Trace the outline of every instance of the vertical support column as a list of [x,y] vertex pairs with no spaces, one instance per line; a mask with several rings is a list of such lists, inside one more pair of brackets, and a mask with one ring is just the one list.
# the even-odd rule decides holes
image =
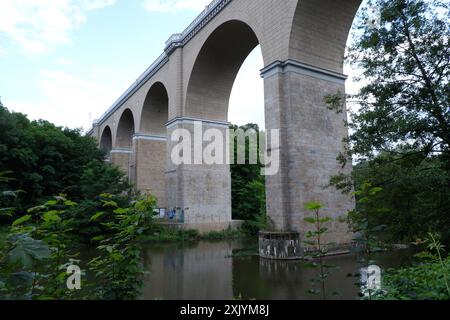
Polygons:
[[136,172],[134,180],[137,189],[144,193],[147,192],[153,195],[157,198],[159,208],[166,208],[166,184],[165,180],[166,162],[166,152],[167,138],[163,136],[150,135],[144,134],[135,134],[133,140],[135,159],[134,163]]
[[[227,136],[229,123],[187,118],[177,118],[168,123],[168,138],[167,157],[168,169],[166,173],[167,189],[167,201],[170,208],[179,208],[185,210],[185,228],[194,229],[204,232],[225,230],[229,227],[232,219],[231,210],[231,178],[229,162],[227,158],[229,149]],[[203,151],[210,144],[203,141],[203,134],[208,131],[219,133],[223,137],[222,146],[223,159],[220,164],[207,164],[203,162],[202,151],[198,150],[199,145]],[[174,163],[173,154],[184,156],[188,163]],[[174,134],[183,135],[182,139],[171,141]],[[186,147],[181,151],[180,147],[183,142]]]
[[113,148],[111,151],[110,155],[111,161],[114,165],[118,166],[128,177],[130,180],[130,182],[133,177],[132,171],[133,167],[132,165],[133,155],[133,151],[132,149],[124,148]]
[[[283,62],[276,62],[261,71],[265,82],[266,129],[280,129],[280,172],[276,175],[266,177],[267,189],[267,210],[277,229],[285,232],[294,231],[299,233],[301,241],[310,227],[303,219],[312,214],[304,208],[307,203],[313,201],[323,204],[324,208],[321,213],[334,219],[329,227],[330,231],[323,242],[333,242],[338,246],[350,243],[352,238],[345,223],[339,222],[339,217],[344,216],[354,207],[353,199],[332,188],[326,188],[332,176],[338,173],[341,168],[336,159],[344,147],[343,140],[349,134],[344,122],[347,118],[346,112],[339,114],[328,109],[324,101],[327,94],[345,93],[345,76],[295,61],[290,60]],[[350,165],[346,170],[351,171]]]
[[91,137],[95,138],[98,144],[99,147],[101,142],[101,138],[100,125],[95,121],[94,120],[91,131],[88,132],[88,135]]

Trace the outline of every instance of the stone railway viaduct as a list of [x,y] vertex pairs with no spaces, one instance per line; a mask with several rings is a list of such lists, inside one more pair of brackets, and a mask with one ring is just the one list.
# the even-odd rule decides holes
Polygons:
[[[278,174],[266,177],[267,211],[278,231],[294,231],[303,236],[306,229],[304,218],[307,213],[303,206],[310,201],[319,201],[326,206],[324,213],[336,217],[344,214],[355,205],[351,198],[331,189],[324,189],[330,177],[340,169],[335,157],[343,150],[342,139],[348,135],[344,122],[347,116],[328,110],[324,102],[325,95],[345,91],[346,77],[343,73],[343,61],[348,34],[362,0],[214,0],[183,32],[170,37],[163,53],[93,126],[89,134],[98,139],[99,145],[110,153],[110,160],[122,168],[139,190],[147,190],[158,197],[161,208],[188,208],[185,219],[186,227],[205,231],[226,229],[231,223],[231,181],[229,165],[174,165],[170,156],[173,145],[170,138],[173,130],[181,128],[193,131],[194,121],[202,121],[204,129],[213,128],[225,131],[228,126],[228,111],[230,94],[239,69],[248,55],[256,46],[260,45],[265,67],[260,73],[264,80],[266,129],[280,129],[280,169]],[[330,239],[337,243],[349,243],[351,238],[345,224],[335,221],[331,228]]]

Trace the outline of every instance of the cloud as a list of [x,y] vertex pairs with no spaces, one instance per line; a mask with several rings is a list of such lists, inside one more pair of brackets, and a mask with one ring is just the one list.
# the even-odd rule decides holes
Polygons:
[[207,5],[212,2],[210,0],[144,0],[144,6],[148,11],[155,12],[167,12],[171,13],[178,12],[186,10],[196,11],[200,11],[204,10]]
[[68,66],[73,64],[71,60],[66,59],[62,58],[58,59],[55,62],[60,65],[67,66]]
[[30,101],[27,100],[9,101],[5,98],[5,105],[12,110],[26,114],[33,120],[44,119],[60,126],[67,126],[73,128],[80,128],[89,129],[95,116],[102,114],[111,103],[112,100],[117,97],[119,90],[114,76],[106,77],[102,77],[103,82],[95,76],[95,71],[90,73],[92,76],[86,79],[78,77],[65,71],[44,69],[46,70],[41,70],[37,83],[37,87],[39,91],[39,96]]
[[116,0],[82,0],[80,1],[79,1],[81,6],[86,10],[92,10],[101,9],[108,6],[115,4]]
[[19,45],[26,54],[39,55],[47,53],[53,50],[58,46],[67,44],[71,42],[70,32],[78,27],[86,21],[86,12],[98,9],[114,4],[115,0],[5,0],[0,0],[0,34],[4,34],[11,40]]

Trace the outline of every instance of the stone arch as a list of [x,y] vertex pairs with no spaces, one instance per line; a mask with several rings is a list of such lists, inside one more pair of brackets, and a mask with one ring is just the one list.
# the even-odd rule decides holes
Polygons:
[[295,12],[290,35],[289,48],[289,58],[305,64],[331,71],[338,73],[343,73],[343,65],[347,41],[351,27],[362,0],[299,0]]
[[124,148],[131,149],[132,145],[133,137],[135,133],[135,123],[133,114],[130,109],[126,109],[122,114],[118,124],[117,130],[116,143],[116,148]]
[[[229,165],[198,165],[194,166],[174,164],[168,156],[174,145],[170,140],[158,135],[160,120],[154,115],[156,98],[163,96],[160,84],[146,92],[147,85],[163,79],[170,94],[170,121],[167,125],[168,134],[179,128],[195,133],[195,118],[202,120],[203,127],[225,131],[228,127],[228,113],[230,94],[240,68],[250,52],[260,43],[265,67],[261,72],[264,79],[266,130],[279,129],[280,146],[267,145],[271,154],[279,151],[279,169],[274,175],[266,177],[267,195],[267,209],[276,231],[298,231],[302,238],[307,231],[305,203],[312,201],[321,202],[326,208],[323,213],[334,218],[355,208],[352,198],[322,187],[329,184],[329,177],[342,169],[336,161],[336,157],[343,149],[342,141],[349,133],[344,125],[345,113],[338,115],[327,108],[324,102],[325,95],[345,91],[345,77],[343,73],[343,59],[349,32],[361,0],[217,0],[184,32],[171,37],[163,54],[127,92],[107,115],[122,112],[118,126],[112,127],[114,136],[112,158],[125,169],[135,173],[138,187],[164,197],[162,190],[165,178],[167,208],[188,208],[184,223],[200,230],[223,229],[228,227],[231,220]],[[351,238],[345,225],[334,221],[330,233],[330,242],[344,244]],[[125,104],[142,108],[142,118],[134,118],[130,110],[122,111]],[[163,163],[166,168],[154,166]],[[167,140],[167,148],[161,147]],[[152,125],[154,119],[158,125]]]
[[145,99],[141,115],[139,132],[141,133],[159,136],[166,136],[167,129],[165,125],[167,124],[169,115],[169,96],[165,85],[160,82],[156,82],[150,88]]
[[247,57],[260,43],[256,34],[248,24],[239,20],[231,20],[224,23],[214,30],[203,45],[197,57],[190,75],[186,96],[185,111],[185,116],[201,119],[206,119],[220,121],[227,121],[229,101],[234,82],[241,67]]
[[100,148],[107,152],[107,156],[109,157],[109,155],[112,149],[113,143],[112,136],[112,132],[109,126],[106,126],[103,130],[100,141]]

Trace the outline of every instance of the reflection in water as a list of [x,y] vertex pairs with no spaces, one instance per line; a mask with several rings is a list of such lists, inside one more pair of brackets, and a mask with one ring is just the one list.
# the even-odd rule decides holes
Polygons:
[[[240,296],[245,299],[268,299],[272,300],[283,299],[301,300],[318,298],[305,292],[311,288],[310,280],[317,276],[316,270],[306,268],[302,261],[283,261],[265,260],[255,256],[239,256],[239,252],[250,245],[257,253],[257,243],[234,242],[202,243],[189,246],[169,245],[148,248],[145,252],[145,265],[150,274],[146,280],[142,299],[184,300],[189,299],[195,300],[218,299],[228,300]],[[327,258],[325,263],[337,266],[332,272],[326,284],[327,295],[334,292],[340,293],[335,299],[355,299],[359,291],[355,284],[358,280],[347,275],[358,273],[358,258],[353,255],[346,255]],[[410,254],[408,250],[377,254],[374,259],[378,265],[384,269],[405,264],[409,261]]]
[[143,295],[144,299],[166,299],[177,300],[190,299],[194,300],[201,299],[229,299],[233,297],[232,284],[232,264],[233,260],[225,257],[231,254],[234,244],[226,243],[201,243],[193,247],[164,246],[158,249],[149,249],[147,252],[146,266],[150,273],[145,285]]

